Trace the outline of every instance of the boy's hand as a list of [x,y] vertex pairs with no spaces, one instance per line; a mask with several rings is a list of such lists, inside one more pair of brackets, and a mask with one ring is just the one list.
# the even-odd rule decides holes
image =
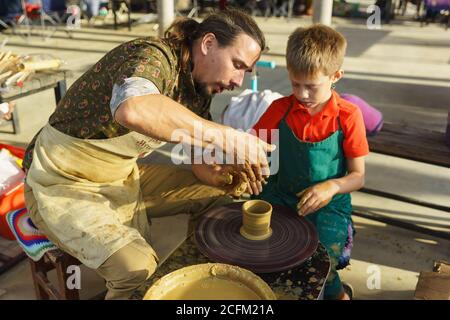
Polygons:
[[306,189],[296,194],[300,199],[297,206],[298,214],[304,216],[314,212],[326,206],[330,202],[334,195],[338,193],[339,189],[339,185],[331,180],[323,182]]

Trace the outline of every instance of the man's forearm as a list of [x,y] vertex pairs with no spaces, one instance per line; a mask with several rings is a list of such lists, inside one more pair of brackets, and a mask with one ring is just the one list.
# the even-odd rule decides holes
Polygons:
[[214,178],[212,174],[212,165],[202,164],[192,164],[191,169],[192,167],[192,171],[197,178],[204,183],[208,184],[209,185],[213,185],[214,179],[212,178]]
[[[204,119],[200,117],[182,105],[171,99],[165,96],[157,94],[152,94],[148,95],[136,97],[128,99],[119,106],[115,114],[115,120],[122,125],[129,129],[160,140],[170,142],[183,142],[183,139],[188,139],[195,146],[206,146],[211,141],[204,141],[204,134],[197,138],[195,134],[195,124],[202,125],[203,130],[215,129],[223,135],[227,127]],[[188,136],[183,135],[184,132]]]
[[[120,104],[115,113],[115,120],[124,127],[153,138],[163,141],[186,144],[196,147],[205,148],[212,157],[223,151],[227,155],[226,160],[229,164],[231,158],[233,164],[240,164],[251,182],[252,189],[262,189],[261,182],[265,175],[269,176],[269,168],[266,153],[274,150],[275,146],[267,144],[254,136],[211,121],[205,120],[175,101],[162,95],[152,94],[143,96],[130,98]],[[208,159],[202,158],[206,162],[210,163]]]

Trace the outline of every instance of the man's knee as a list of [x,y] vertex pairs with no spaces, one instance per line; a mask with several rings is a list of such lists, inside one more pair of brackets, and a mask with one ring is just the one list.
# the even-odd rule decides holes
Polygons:
[[106,280],[106,284],[109,290],[107,296],[108,299],[127,299],[132,293],[136,289],[146,281],[155,271],[157,267],[157,259],[154,254],[153,250],[145,240],[141,239],[134,241],[117,251],[102,264],[96,271]]
[[117,274],[113,271],[113,277],[118,279],[122,278],[135,279],[137,282],[144,281],[152,275],[156,269],[157,265],[156,257],[154,255],[154,251],[146,241],[142,239],[139,239],[132,242],[115,253],[107,260],[112,259],[109,264],[112,269],[117,269]]

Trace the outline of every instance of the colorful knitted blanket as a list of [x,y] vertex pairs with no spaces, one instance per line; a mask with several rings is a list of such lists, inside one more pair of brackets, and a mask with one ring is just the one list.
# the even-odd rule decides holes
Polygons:
[[40,260],[45,253],[50,250],[57,249],[57,247],[50,241],[47,238],[42,232],[38,230],[29,217],[26,207],[21,209],[10,211],[6,216],[7,223],[23,250],[32,260],[36,261]]

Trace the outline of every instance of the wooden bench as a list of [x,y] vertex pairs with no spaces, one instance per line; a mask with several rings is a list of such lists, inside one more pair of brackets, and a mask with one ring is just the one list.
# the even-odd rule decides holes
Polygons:
[[442,132],[438,132],[430,130],[399,125],[391,123],[384,123],[382,130],[377,135],[368,138],[371,152],[379,153],[421,162],[450,168],[450,149],[445,142],[445,134]]
[[[408,127],[408,126],[389,123],[384,123],[382,130],[376,135],[368,138],[370,151],[373,152],[439,166],[450,168],[450,149],[445,142],[445,133],[425,129]],[[355,209],[353,214],[361,217],[386,223],[418,232],[447,239],[450,239],[450,234],[447,232],[434,230],[398,220],[394,218],[384,217],[378,215]],[[420,200],[394,194],[383,191],[366,188],[361,188],[361,192],[373,195],[439,210],[446,212],[450,212],[450,208],[446,206],[427,202]]]
[[[15,101],[19,99],[35,93],[41,92],[45,90],[53,88],[55,96],[56,103],[58,103],[64,95],[66,91],[66,79],[72,76],[72,72],[68,70],[58,70],[56,71],[41,71],[32,76],[31,78],[24,82],[23,87],[16,86],[8,88],[0,88],[0,103]],[[12,126],[12,131],[0,131],[0,133],[12,133],[14,134],[20,132],[19,124],[17,114],[17,106],[13,112],[11,120]]]

